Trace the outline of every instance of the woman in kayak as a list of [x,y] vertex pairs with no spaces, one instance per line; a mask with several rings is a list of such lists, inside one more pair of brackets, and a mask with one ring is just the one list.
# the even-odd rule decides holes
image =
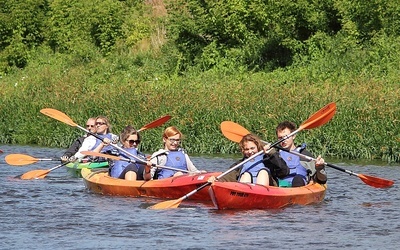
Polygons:
[[[296,135],[293,135],[280,143],[280,146],[284,149],[286,149],[286,151],[282,150],[279,151],[280,156],[284,159],[290,170],[289,174],[283,178],[279,177],[279,186],[288,187],[293,187],[304,186],[312,179],[317,182],[321,184],[325,184],[327,180],[327,175],[325,171],[325,164],[324,159],[320,156],[316,157],[316,161],[307,161],[303,160],[298,156],[289,153],[287,150],[291,151],[295,151],[308,156],[313,157],[311,153],[306,150],[306,145],[296,146],[294,142]],[[288,121],[284,121],[279,124],[276,128],[276,134],[278,139],[281,139],[288,135],[297,129],[296,125],[292,122]]]
[[[92,135],[87,137],[83,142],[77,153],[73,157],[72,161],[77,160],[81,162],[85,155],[80,152],[84,151],[90,151],[101,152],[112,151],[113,147],[111,145],[107,145],[111,142],[117,142],[119,137],[111,132],[111,125],[107,117],[103,116],[97,116],[95,122],[96,130],[96,134],[103,138],[103,142]],[[101,144],[108,144],[105,146]]]
[[156,179],[161,179],[181,175],[185,172],[189,171],[191,173],[200,173],[206,171],[199,171],[192,162],[186,152],[181,148],[182,134],[176,127],[173,126],[166,128],[162,136],[164,147],[151,155],[151,163],[161,166],[167,166],[173,168],[177,170],[172,170],[165,168],[160,168],[158,169],[154,168],[150,169],[146,168],[145,176],[145,180]]
[[[243,157],[242,159],[232,165],[231,167],[239,164],[243,161],[264,149],[265,153],[255,157],[254,159],[245,163],[240,167],[234,170],[220,178],[219,181],[224,181],[235,182],[235,181],[260,184],[266,186],[277,186],[277,177],[284,177],[290,172],[284,160],[279,157],[279,155],[274,148],[270,149],[269,145],[263,145],[259,138],[251,133],[243,137],[239,144]],[[209,181],[213,182],[213,177],[211,177]]]
[[[128,125],[122,131],[120,135],[120,143],[122,144],[122,148],[132,155],[130,155],[124,152],[118,152],[119,156],[125,159],[130,159],[137,162],[133,163],[130,163],[126,161],[121,160],[113,162],[109,170],[110,176],[112,177],[129,180],[144,180],[143,176],[145,169],[145,164],[141,164],[136,161],[138,160],[131,156],[133,155],[141,159],[146,163],[146,156],[137,149],[141,140],[140,134],[135,130],[132,126]],[[151,165],[151,163],[148,164]]]

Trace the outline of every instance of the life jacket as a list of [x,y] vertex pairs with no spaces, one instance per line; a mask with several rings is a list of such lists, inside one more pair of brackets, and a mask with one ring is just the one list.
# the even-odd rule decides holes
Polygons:
[[[308,173],[307,169],[303,166],[301,165],[300,161],[300,157],[298,156],[282,150],[280,150],[279,153],[281,157],[286,163],[288,167],[290,170],[290,172],[286,177],[282,178],[278,178],[280,188],[281,187],[291,187],[294,176],[299,175],[301,176],[305,184],[307,184],[308,180]],[[301,147],[297,147],[297,148],[293,150],[299,152],[302,150],[307,146],[304,143]]]
[[[170,151],[166,152],[166,154],[167,160],[165,166],[173,167],[174,168],[183,170],[187,170],[187,166],[186,159],[184,152],[180,150],[176,151]],[[161,179],[170,177],[174,175],[176,171],[171,170],[163,168],[157,173],[157,179]]]
[[[110,151],[114,148],[110,145],[108,145],[102,148],[101,153],[109,151]],[[91,151],[98,147],[102,141],[102,140],[96,138],[96,142],[95,145],[89,150]],[[114,135],[111,133],[106,133],[108,134],[100,135],[101,138],[107,138],[111,140]]]
[[259,155],[257,156],[251,160],[245,163],[242,168],[239,176],[240,176],[246,172],[250,173],[252,177],[252,183],[256,183],[257,179],[257,176],[260,170],[265,170],[269,173],[270,172],[268,168],[264,165],[263,160],[264,156],[263,155]]
[[[109,174],[110,176],[115,178],[119,178],[121,174],[126,167],[127,165],[131,164],[130,162],[121,160],[116,160],[118,161],[114,161],[112,165],[109,169]],[[124,150],[132,154],[133,155],[138,156],[138,152],[136,148],[124,148]],[[127,155],[123,152],[119,152],[119,156],[126,159],[130,159],[135,160],[134,158],[128,155]]]

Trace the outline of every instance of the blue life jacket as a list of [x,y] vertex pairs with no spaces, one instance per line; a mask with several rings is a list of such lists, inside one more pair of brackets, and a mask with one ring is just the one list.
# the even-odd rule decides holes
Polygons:
[[[298,156],[282,150],[279,152],[281,157],[286,163],[290,170],[290,172],[286,177],[282,178],[278,178],[279,182],[279,186],[286,187],[291,187],[294,176],[299,175],[301,176],[305,184],[307,184],[308,180],[308,174],[307,169],[303,166],[301,165],[300,161],[300,157]],[[305,148],[305,144],[302,145],[302,146],[295,149],[294,151],[295,151],[299,152]]]
[[[119,161],[114,161],[112,166],[110,167],[109,174],[110,176],[115,178],[119,178],[122,172],[123,172],[127,165],[131,164],[130,162],[121,160],[117,160]],[[124,150],[125,150],[133,155],[138,156],[138,152],[136,148],[124,148]],[[137,160],[132,157],[128,155],[127,156],[124,152],[120,152],[119,156],[123,158],[128,159]]]
[[[183,170],[187,170],[187,166],[186,159],[184,152],[180,150],[176,151],[168,151],[167,156],[166,166],[167,166]],[[161,179],[170,177],[174,175],[176,171],[171,170],[163,168],[158,172],[157,179]]]
[[[110,145],[108,145],[102,148],[101,153],[109,151],[110,151],[114,148]],[[107,138],[111,140],[112,140],[113,133],[112,135],[112,133],[108,133],[104,135],[98,135],[102,138]],[[90,151],[93,150],[99,146],[102,141],[103,140],[100,140],[96,138],[96,142],[94,146],[90,149]]]
[[245,163],[242,168],[239,176],[246,172],[250,173],[252,177],[252,183],[256,183],[257,179],[257,176],[260,170],[265,170],[269,173],[270,173],[269,169],[264,165],[263,160],[264,156],[263,155],[259,155],[257,156],[251,160]]

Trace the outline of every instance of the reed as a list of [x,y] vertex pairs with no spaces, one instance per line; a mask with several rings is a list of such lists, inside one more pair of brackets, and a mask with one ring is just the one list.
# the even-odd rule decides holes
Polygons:
[[174,125],[181,129],[185,136],[184,146],[190,153],[207,154],[221,153],[226,154],[238,152],[238,147],[223,137],[219,127],[221,122],[227,120],[235,121],[268,141],[275,141],[275,125],[284,120],[291,120],[299,124],[324,105],[335,100],[338,107],[337,113],[331,121],[323,127],[300,133],[296,141],[307,143],[312,152],[332,157],[354,159],[378,159],[388,162],[400,162],[399,100],[400,92],[398,84],[380,80],[358,78],[334,83],[328,81],[311,84],[307,81],[285,82],[276,80],[278,74],[254,73],[243,73],[223,76],[210,72],[196,76],[155,78],[139,81],[127,76],[127,71],[107,70],[104,64],[95,70],[82,67],[74,67],[67,70],[55,72],[53,67],[49,64],[18,72],[7,78],[2,87],[0,138],[0,143],[27,144],[35,144],[52,147],[66,147],[81,132],[64,124],[39,114],[40,109],[50,107],[63,111],[79,124],[84,124],[88,116],[105,115],[111,119],[114,133],[118,133],[125,125],[130,124],[137,128],[165,114],[170,114],[173,118],[163,127],[143,132],[142,151],[151,152],[162,147],[161,134],[165,126]]

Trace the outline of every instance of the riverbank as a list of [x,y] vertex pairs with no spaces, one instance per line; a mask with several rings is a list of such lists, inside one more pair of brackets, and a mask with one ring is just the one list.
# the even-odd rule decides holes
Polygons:
[[[207,72],[195,76],[181,77],[170,77],[162,76],[150,78],[146,81],[138,81],[126,71],[106,72],[99,69],[103,66],[99,65],[93,73],[94,68],[72,67],[64,71],[53,68],[51,60],[61,60],[49,58],[50,62],[39,67],[31,67],[2,78],[1,107],[0,144],[34,144],[50,147],[67,147],[82,131],[43,115],[39,111],[43,108],[54,108],[66,113],[72,120],[82,126],[89,116],[106,115],[112,121],[114,133],[118,133],[125,125],[130,124],[138,128],[168,113],[173,118],[163,126],[175,125],[180,128],[185,135],[183,146],[191,153],[205,154],[210,153],[238,153],[238,147],[223,136],[219,126],[222,121],[229,120],[239,123],[250,131],[269,141],[275,141],[274,128],[281,120],[292,120],[299,125],[313,113],[331,101],[337,103],[337,112],[330,122],[320,128],[299,132],[296,141],[307,143],[312,152],[330,157],[352,159],[377,159],[388,162],[400,162],[399,87],[397,82],[358,77],[353,79],[338,78],[335,83],[329,80],[317,82],[298,78],[288,81],[290,72],[258,73],[241,73],[226,75]],[[162,147],[161,135],[163,127],[143,132],[142,150],[150,152]]]

